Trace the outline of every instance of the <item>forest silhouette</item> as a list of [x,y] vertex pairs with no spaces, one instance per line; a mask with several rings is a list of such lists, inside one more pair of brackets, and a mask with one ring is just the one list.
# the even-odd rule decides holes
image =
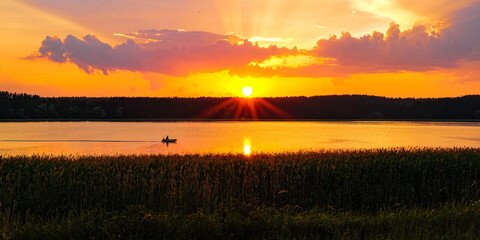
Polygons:
[[80,119],[157,120],[181,119],[200,120],[204,119],[247,120],[277,119],[318,120],[427,120],[431,119],[446,120],[471,120],[480,119],[480,95],[473,95],[451,98],[393,98],[359,95],[341,95],[302,97],[275,97],[247,99],[243,98],[222,98],[208,97],[190,98],[110,97],[42,97],[35,95],[2,91],[0,95],[0,119],[73,119]]

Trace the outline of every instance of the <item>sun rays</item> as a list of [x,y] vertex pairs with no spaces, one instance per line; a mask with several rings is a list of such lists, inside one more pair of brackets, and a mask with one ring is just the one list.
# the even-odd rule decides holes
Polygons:
[[285,111],[277,107],[271,103],[262,98],[240,98],[231,98],[209,109],[201,114],[200,118],[213,118],[222,119],[245,120],[250,120],[267,119],[275,117],[277,118],[279,117],[283,119],[290,119],[295,118]]

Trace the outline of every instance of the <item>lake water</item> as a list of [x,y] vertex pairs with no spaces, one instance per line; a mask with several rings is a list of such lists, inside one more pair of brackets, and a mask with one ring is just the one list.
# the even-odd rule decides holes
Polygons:
[[[0,122],[0,155],[33,154],[148,154],[205,153],[233,152],[237,153],[270,152],[329,149],[346,149],[408,147],[480,147],[480,123],[426,122],[266,122],[259,122],[14,122]],[[178,143],[168,144],[160,142],[167,134],[171,138],[178,138]]]

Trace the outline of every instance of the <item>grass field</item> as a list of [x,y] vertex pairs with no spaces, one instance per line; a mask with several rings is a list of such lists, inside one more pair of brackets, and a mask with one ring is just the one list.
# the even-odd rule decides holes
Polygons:
[[480,149],[397,149],[387,150],[334,151],[244,155],[218,154],[209,155],[135,156],[22,156],[0,158],[0,239],[118,239],[260,239],[264,238],[307,239],[345,239],[476,239],[480,234],[480,164]]

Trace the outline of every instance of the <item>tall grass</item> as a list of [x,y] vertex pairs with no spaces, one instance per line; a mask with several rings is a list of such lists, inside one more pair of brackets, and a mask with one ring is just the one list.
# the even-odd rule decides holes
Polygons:
[[98,209],[69,214],[65,216],[56,216],[47,218],[28,214],[24,221],[18,218],[8,222],[0,220],[0,238],[5,240],[14,239],[156,239],[312,239],[456,239],[478,239],[480,232],[480,205],[474,203],[467,205],[449,205],[434,209],[424,209],[418,208],[383,211],[373,214],[327,211],[315,209],[302,211],[295,207],[288,206],[279,208],[257,206],[222,209],[218,209],[213,212],[205,212],[201,210],[188,214],[182,214],[167,212],[155,212],[139,206],[134,206],[121,210],[109,211]]
[[44,216],[64,215],[74,210],[81,211],[99,208],[110,210],[122,209],[131,205],[142,205],[151,210],[188,213],[203,210],[209,212],[221,207],[245,204],[279,207],[290,205],[306,210],[316,208],[340,211],[374,211],[407,207],[433,207],[451,203],[469,203],[480,199],[480,149],[395,149],[390,150],[333,151],[243,155],[225,154],[190,155],[90,156],[14,156],[0,158],[0,210],[16,214],[34,214]]

